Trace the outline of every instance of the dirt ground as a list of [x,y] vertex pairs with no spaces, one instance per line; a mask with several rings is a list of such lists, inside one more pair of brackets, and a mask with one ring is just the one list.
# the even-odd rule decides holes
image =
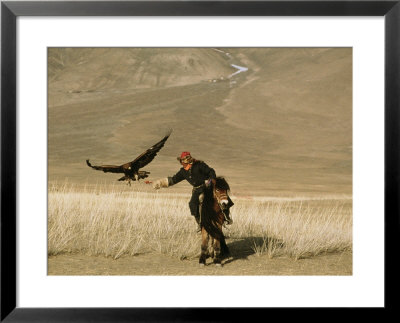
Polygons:
[[303,275],[352,275],[352,252],[348,251],[340,253],[327,254],[298,260],[286,257],[279,257],[270,259],[267,255],[259,255],[242,252],[236,254],[232,251],[232,256],[224,261],[222,267],[215,267],[208,258],[206,267],[200,267],[197,259],[190,259],[180,260],[167,255],[155,254],[143,254],[135,256],[127,256],[116,259],[109,258],[102,256],[88,256],[80,254],[67,254],[48,257],[48,275],[88,275],[92,276],[99,275],[153,275],[157,276],[168,275],[223,275],[234,276],[241,275],[245,276],[258,275],[284,276]]

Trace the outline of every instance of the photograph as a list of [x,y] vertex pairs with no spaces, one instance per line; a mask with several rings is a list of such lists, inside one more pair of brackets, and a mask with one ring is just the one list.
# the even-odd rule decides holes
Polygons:
[[47,276],[353,276],[353,47],[47,47]]
[[2,158],[0,322],[53,322],[150,322],[203,321],[235,322],[243,316],[324,309],[335,315],[336,309],[376,309],[380,316],[398,308],[391,289],[398,285],[395,264],[399,233],[399,101],[400,0],[390,1],[121,1],[31,1],[8,0],[1,3],[1,118]]

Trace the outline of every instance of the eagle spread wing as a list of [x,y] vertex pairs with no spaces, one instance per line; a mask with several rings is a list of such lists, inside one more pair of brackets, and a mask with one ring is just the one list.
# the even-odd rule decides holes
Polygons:
[[121,173],[125,173],[128,171],[135,170],[137,171],[151,162],[164,145],[167,140],[172,132],[171,129],[168,134],[160,141],[145,151],[134,160],[119,166],[114,165],[110,165],[92,166],[88,159],[86,161],[87,165],[92,168],[96,170],[101,170],[104,172]]
[[122,165],[119,167],[126,168],[130,167],[135,169],[139,169],[145,166],[151,162],[164,145],[167,140],[169,137],[172,131],[170,131],[164,138],[154,145],[145,151],[134,160],[131,162]]
[[90,167],[91,167],[96,170],[101,170],[104,172],[120,173],[124,173],[124,171],[122,167],[121,166],[109,165],[94,166],[88,161],[90,160],[86,160],[87,165]]

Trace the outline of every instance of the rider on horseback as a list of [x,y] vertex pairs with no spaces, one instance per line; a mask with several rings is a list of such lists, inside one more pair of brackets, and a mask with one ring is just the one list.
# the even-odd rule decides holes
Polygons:
[[[205,188],[210,186],[213,180],[215,184],[216,175],[215,171],[202,161],[196,160],[190,155],[190,152],[182,152],[180,157],[176,157],[183,167],[173,176],[158,180],[154,182],[153,186],[156,190],[162,187],[168,187],[178,183],[185,179],[193,186],[192,192],[192,196],[189,202],[190,211],[192,216],[194,216],[198,225],[198,231],[200,231],[200,216],[199,207],[201,196],[205,189]],[[228,204],[227,211],[225,212],[227,224],[233,223],[229,216],[229,208],[234,204],[228,196]]]

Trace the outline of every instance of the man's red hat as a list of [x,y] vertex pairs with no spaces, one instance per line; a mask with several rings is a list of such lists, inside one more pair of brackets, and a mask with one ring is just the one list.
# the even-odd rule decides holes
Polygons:
[[181,153],[180,158],[181,159],[183,159],[187,157],[188,156],[190,156],[190,152],[185,151]]
[[190,163],[194,160],[193,159],[190,154],[191,153],[186,151],[181,153],[180,157],[177,157],[177,160],[182,163],[182,162],[186,163]]

